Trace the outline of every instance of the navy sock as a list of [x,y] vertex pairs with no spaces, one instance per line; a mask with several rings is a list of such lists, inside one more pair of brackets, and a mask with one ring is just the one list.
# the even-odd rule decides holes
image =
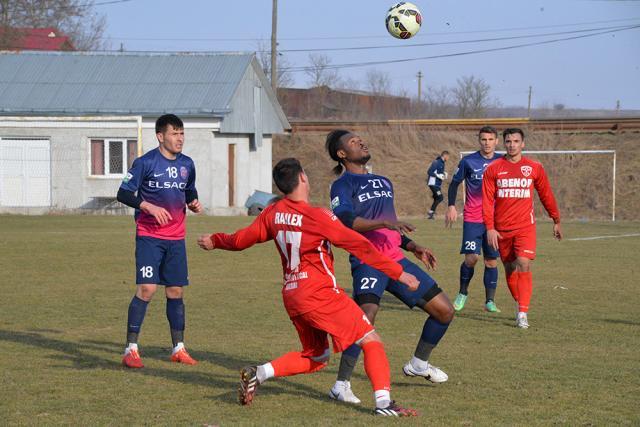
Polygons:
[[128,311],[127,332],[127,343],[136,343],[146,312],[148,302],[141,299],[135,296],[131,300]]
[[460,269],[460,293],[466,295],[468,294],[468,287],[471,280],[474,274],[474,267],[468,267],[465,262],[462,262]]
[[445,324],[438,321],[432,317],[429,317],[425,322],[422,333],[414,354],[415,357],[421,360],[428,361],[429,358],[432,351],[437,345],[448,329],[449,323]]
[[359,355],[361,351],[361,347],[356,344],[352,344],[352,345],[343,351],[340,362],[337,379],[339,381],[346,381],[350,380],[353,371],[357,362]]
[[494,300],[497,286],[498,274],[498,267],[486,267],[485,265],[484,275],[483,279],[485,288],[486,298],[486,302],[492,301]]
[[166,311],[167,318],[170,326],[173,345],[175,347],[179,342],[183,342],[184,338],[183,338],[185,326],[185,306],[182,298],[171,299],[173,298],[167,298]]

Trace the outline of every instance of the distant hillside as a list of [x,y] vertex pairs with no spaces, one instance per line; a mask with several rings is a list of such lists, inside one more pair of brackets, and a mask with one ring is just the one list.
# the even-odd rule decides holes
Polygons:
[[[396,193],[396,207],[401,216],[424,216],[431,201],[425,182],[426,169],[441,150],[448,149],[452,154],[452,160],[446,165],[449,176],[453,174],[459,158],[459,152],[477,149],[476,132],[442,132],[426,131],[408,127],[397,127],[384,130],[359,132],[369,144],[372,155],[371,164],[374,172],[388,176],[393,180]],[[606,220],[611,218],[612,188],[611,175],[612,155],[544,155],[538,157],[547,170],[564,217],[576,219]],[[640,220],[640,133],[560,135],[544,132],[527,135],[526,148],[530,150],[612,149],[617,151],[617,187],[616,192],[617,220]],[[300,159],[312,182],[314,192],[312,196],[314,203],[325,206],[329,204],[328,190],[333,178],[330,171],[335,164],[324,151],[325,133],[307,133],[275,137],[273,148],[273,162],[290,155]],[[437,210],[441,216],[444,211],[444,205]]]

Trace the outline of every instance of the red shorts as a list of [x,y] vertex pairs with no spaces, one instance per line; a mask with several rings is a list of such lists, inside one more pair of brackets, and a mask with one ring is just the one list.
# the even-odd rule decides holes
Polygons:
[[499,250],[501,259],[504,262],[512,262],[518,257],[524,257],[531,260],[535,259],[536,247],[536,227],[534,223],[532,225],[519,229],[508,231],[499,231],[501,237],[498,241]]
[[365,314],[355,302],[345,294],[341,292],[335,301],[309,312],[291,318],[303,347],[302,356],[307,357],[317,357],[323,355],[329,347],[327,334],[331,335],[333,344],[333,353],[341,352],[374,330]]

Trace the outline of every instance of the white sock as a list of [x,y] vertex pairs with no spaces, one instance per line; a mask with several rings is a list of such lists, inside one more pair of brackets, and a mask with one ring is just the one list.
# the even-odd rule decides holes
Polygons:
[[267,363],[263,365],[259,365],[257,368],[257,374],[256,372],[257,379],[260,384],[267,380],[268,379],[274,377],[275,373],[274,374],[274,369],[271,363]]
[[126,346],[124,354],[127,355],[132,350],[138,351],[138,347],[137,343],[128,343],[127,348]]
[[428,361],[425,361],[413,356],[410,362],[411,365],[415,370],[422,371],[426,370],[428,367]]
[[390,395],[390,391],[388,390],[378,390],[374,391],[374,396],[376,403],[376,407],[379,408],[384,408],[388,407],[391,401]]
[[519,310],[517,317],[519,318],[523,317],[527,317],[527,313],[525,312],[520,312]]
[[180,342],[176,344],[176,345],[173,349],[172,354],[176,354],[179,351],[185,347],[183,342]]

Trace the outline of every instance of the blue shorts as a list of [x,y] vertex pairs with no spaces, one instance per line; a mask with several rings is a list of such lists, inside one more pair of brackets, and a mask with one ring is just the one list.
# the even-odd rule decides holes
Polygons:
[[157,284],[167,286],[188,286],[188,275],[186,249],[184,239],[180,240],[167,240],[144,236],[136,236],[136,284]]
[[393,280],[383,273],[365,264],[360,264],[352,267],[353,289],[353,294],[354,298],[359,295],[368,294],[374,294],[379,298],[381,298],[385,290],[392,294],[410,308],[413,308],[431,287],[438,285],[427,273],[418,266],[407,259],[404,258],[398,262],[403,268],[405,272],[410,273],[417,277],[420,282],[419,288],[414,291],[410,290],[403,284]]
[[464,222],[463,227],[462,245],[460,251],[461,254],[481,254],[481,248],[485,258],[491,258],[495,259],[499,258],[499,252],[488,244],[487,237],[486,228],[483,223]]

